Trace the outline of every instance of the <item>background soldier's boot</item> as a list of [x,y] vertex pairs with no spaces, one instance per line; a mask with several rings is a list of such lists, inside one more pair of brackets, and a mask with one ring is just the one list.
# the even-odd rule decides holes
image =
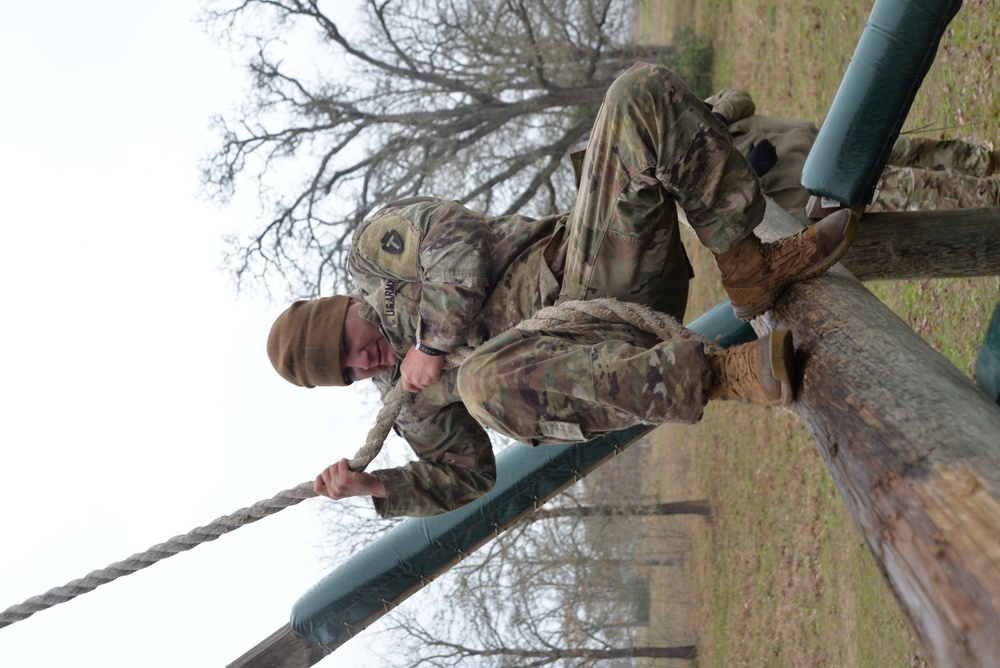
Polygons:
[[777,330],[755,341],[737,346],[718,352],[710,352],[707,356],[714,376],[708,392],[708,399],[738,400],[747,403],[788,407],[792,403],[792,389],[791,374],[794,364],[794,351],[791,330]]
[[752,234],[725,252],[714,256],[722,274],[722,281],[738,318],[748,320],[769,309],[789,284],[816,277],[833,265],[845,254],[857,233],[857,219],[846,209],[841,209],[795,235],[772,242],[763,242]]

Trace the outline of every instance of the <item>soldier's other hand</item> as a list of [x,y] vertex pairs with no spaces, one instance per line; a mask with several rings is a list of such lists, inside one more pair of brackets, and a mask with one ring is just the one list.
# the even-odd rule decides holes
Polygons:
[[751,144],[746,156],[748,162],[758,177],[762,177],[772,169],[777,164],[777,156],[775,147],[768,139],[763,139],[754,144]]
[[319,495],[338,500],[355,496],[371,496],[385,498],[386,492],[383,484],[377,476],[361,471],[351,471],[348,466],[348,460],[345,458],[329,466],[318,475],[314,482],[314,491]]
[[408,350],[400,367],[401,379],[404,389],[410,392],[418,392],[437,382],[440,378],[445,358],[445,355],[429,355],[422,352],[414,346]]

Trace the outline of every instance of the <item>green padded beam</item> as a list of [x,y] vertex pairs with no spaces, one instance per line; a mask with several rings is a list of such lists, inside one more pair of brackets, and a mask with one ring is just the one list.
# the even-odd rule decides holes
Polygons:
[[[296,635],[328,650],[337,648],[424,585],[447,570],[463,557],[489,541],[540,504],[551,498],[652,429],[647,426],[636,426],[581,444],[532,447],[514,443],[497,457],[498,476],[492,492],[465,507],[436,517],[408,519],[366,547],[323,579],[296,602],[292,609],[290,626]],[[725,347],[753,340],[757,337],[750,325],[736,319],[728,299],[690,323],[689,328]]]
[[1000,405],[1000,302],[995,308],[988,324],[982,345],[975,364],[976,385],[996,403]]
[[919,88],[934,59],[941,36],[961,6],[961,0],[876,0],[854,54],[803,168],[801,183],[812,194],[830,198],[848,206],[870,204],[877,183]]

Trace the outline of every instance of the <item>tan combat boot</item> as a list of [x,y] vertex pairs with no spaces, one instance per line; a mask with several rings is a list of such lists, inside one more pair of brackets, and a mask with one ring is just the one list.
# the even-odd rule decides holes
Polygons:
[[722,282],[732,302],[735,314],[739,319],[748,320],[768,310],[789,284],[814,278],[832,266],[845,254],[857,233],[857,219],[846,209],[840,209],[795,235],[772,242],[763,242],[752,234],[725,252],[714,256],[722,274]]
[[787,407],[791,405],[793,393],[791,374],[794,364],[794,351],[791,330],[777,330],[755,341],[733,347],[720,352],[712,352],[707,355],[714,377],[708,392],[708,399],[736,400],[747,403]]

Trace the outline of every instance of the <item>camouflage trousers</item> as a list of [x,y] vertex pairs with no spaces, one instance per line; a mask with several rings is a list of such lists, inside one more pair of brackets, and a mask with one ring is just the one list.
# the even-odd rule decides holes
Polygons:
[[[691,268],[681,243],[675,203],[683,208],[700,241],[717,254],[749,235],[763,217],[764,201],[756,175],[733,145],[727,130],[675,74],[661,67],[639,63],[611,86],[595,123],[583,161],[581,186],[567,224],[565,269],[560,300],[610,297],[643,304],[683,319]],[[699,421],[705,404],[711,374],[703,346],[691,340],[663,341],[626,325],[595,322],[559,326],[540,331],[511,329],[481,345],[460,368],[457,387],[468,410],[483,425],[522,442],[531,444],[580,442],[633,425]]]
[[1000,173],[1000,152],[991,150],[987,144],[974,144],[960,140],[936,140],[900,135],[895,142],[888,161],[889,165],[940,170],[946,170],[974,177],[986,177]]
[[973,144],[959,140],[930,140],[903,135],[898,138],[890,155],[889,164],[884,171],[877,186],[877,194],[869,211],[904,211],[988,207],[1000,205],[1000,152],[992,151],[984,144]]

